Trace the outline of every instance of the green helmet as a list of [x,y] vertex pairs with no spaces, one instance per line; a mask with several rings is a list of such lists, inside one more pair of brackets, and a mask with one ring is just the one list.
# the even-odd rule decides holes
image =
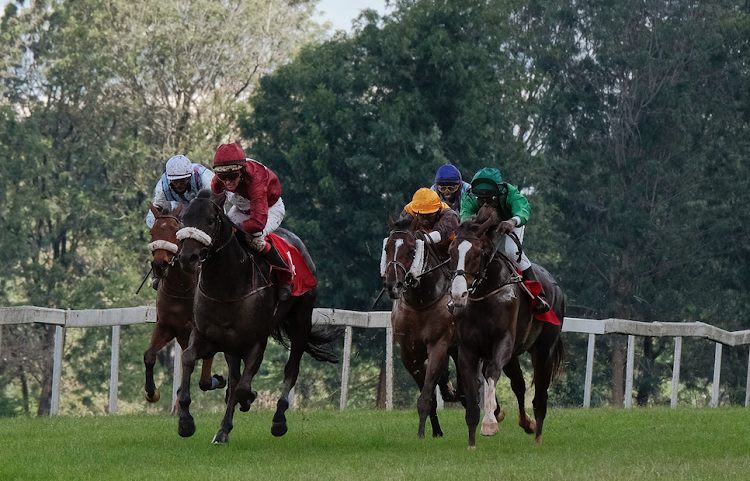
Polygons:
[[504,183],[500,171],[494,168],[483,168],[476,173],[471,182],[472,192],[476,197],[486,197],[499,195],[504,189]]

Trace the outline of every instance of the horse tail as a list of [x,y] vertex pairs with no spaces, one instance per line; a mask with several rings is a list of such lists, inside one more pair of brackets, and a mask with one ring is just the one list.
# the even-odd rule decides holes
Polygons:
[[564,365],[565,357],[565,350],[562,339],[563,338],[559,337],[555,345],[554,349],[550,358],[551,366],[551,382],[554,382],[559,379],[559,377],[562,373]]
[[335,364],[339,363],[339,359],[327,345],[341,337],[345,330],[345,326],[336,326],[321,324],[313,326],[308,343],[305,350],[315,359],[319,361],[329,362]]
[[[344,334],[345,326],[335,326],[322,324],[312,325],[311,332],[304,350],[318,361],[327,362],[336,364],[340,361],[333,352],[327,345],[339,338]],[[272,333],[272,337],[280,344],[288,350],[290,349],[289,333],[293,326],[288,321],[284,320]]]

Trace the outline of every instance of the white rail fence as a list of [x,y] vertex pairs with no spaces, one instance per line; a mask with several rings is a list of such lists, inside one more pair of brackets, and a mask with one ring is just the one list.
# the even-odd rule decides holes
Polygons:
[[[671,407],[677,405],[682,341],[684,337],[702,338],[715,342],[715,356],[713,382],[711,394],[711,406],[718,406],[722,345],[733,346],[750,345],[750,330],[729,332],[701,322],[685,323],[651,323],[617,319],[595,320],[576,318],[565,318],[562,331],[588,334],[588,344],[583,406],[590,407],[595,341],[597,335],[610,334],[623,334],[628,336],[624,406],[629,409],[632,405],[635,346],[635,336],[675,337],[675,344],[671,399]],[[156,322],[155,308],[148,306],[116,309],[72,311],[25,306],[0,308],[0,325],[39,323],[55,325],[55,334],[51,415],[58,414],[60,381],[62,372],[63,328],[112,327],[111,373],[110,377],[109,414],[117,414],[120,326]],[[340,405],[341,410],[346,409],[351,349],[354,327],[385,329],[386,351],[386,409],[391,410],[393,406],[393,334],[390,321],[390,312],[361,312],[337,309],[317,308],[313,314],[313,322],[318,323],[345,326]],[[175,345],[174,368],[174,379],[179,380],[181,367],[179,345]],[[750,358],[749,354],[745,406],[750,405]],[[173,381],[173,405],[176,400],[177,383]]]

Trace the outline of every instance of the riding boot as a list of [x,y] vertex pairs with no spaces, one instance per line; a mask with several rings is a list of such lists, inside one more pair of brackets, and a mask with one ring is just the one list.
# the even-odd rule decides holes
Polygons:
[[157,277],[153,279],[152,286],[153,289],[158,291],[158,287],[160,282],[160,278]]
[[[548,302],[544,293],[543,286],[539,283],[541,288],[537,296],[537,301],[535,306],[533,310],[534,314],[543,314],[550,310],[550,306]],[[539,282],[536,276],[532,267],[531,266],[522,272],[524,282],[527,280]]]
[[[265,260],[271,265],[282,269],[289,270],[289,267],[277,249],[271,242],[266,242],[266,249],[261,253]],[[278,287],[278,300],[282,302],[289,300],[291,296],[292,288],[292,283],[288,284],[284,284]]]

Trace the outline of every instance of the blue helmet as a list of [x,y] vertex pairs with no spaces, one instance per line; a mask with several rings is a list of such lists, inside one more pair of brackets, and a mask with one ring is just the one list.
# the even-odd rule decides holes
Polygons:
[[454,166],[450,164],[447,164],[442,166],[437,170],[435,178],[435,183],[448,183],[457,184],[461,182],[462,178],[459,170]]

